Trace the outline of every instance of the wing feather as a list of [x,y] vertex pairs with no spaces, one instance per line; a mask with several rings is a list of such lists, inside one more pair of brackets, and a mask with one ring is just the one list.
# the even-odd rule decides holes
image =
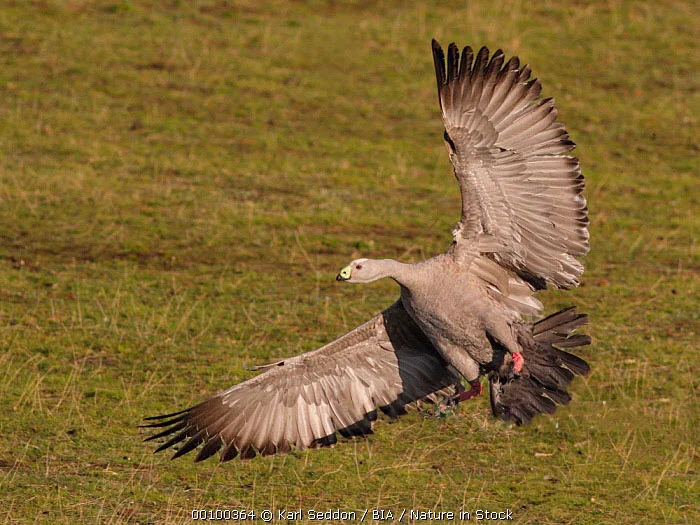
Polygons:
[[489,58],[489,50],[483,46],[476,55],[470,47],[463,48],[461,59],[456,44],[448,46],[447,61],[440,45],[433,40],[433,51],[440,105],[450,156],[462,194],[462,216],[455,234],[455,251],[459,252],[460,246],[473,250],[477,239],[487,233],[499,241],[500,249],[488,252],[487,256],[520,276],[536,288],[544,288],[547,282],[562,289],[577,285],[584,267],[574,258],[589,252],[586,201],[582,194],[584,183],[577,158],[560,154],[571,151],[575,146],[561,124],[556,122],[557,112],[552,98],[540,98],[541,82],[532,78],[529,66],[520,67],[520,60],[514,56],[506,62],[500,49]]
[[332,343],[311,352],[285,360],[268,367],[260,375],[234,386],[187,410],[173,414],[148,418],[150,428],[166,428],[148,439],[169,439],[158,450],[181,445],[174,457],[183,455],[203,445],[195,461],[206,459],[221,449],[221,461],[234,458],[249,459],[259,453],[263,455],[288,453],[293,446],[300,450],[320,445],[332,445],[337,441],[336,431],[345,436],[369,434],[378,408],[395,415],[404,412],[407,404],[457,392],[462,388],[457,374],[448,367],[436,350],[411,319],[399,301],[391,307]]

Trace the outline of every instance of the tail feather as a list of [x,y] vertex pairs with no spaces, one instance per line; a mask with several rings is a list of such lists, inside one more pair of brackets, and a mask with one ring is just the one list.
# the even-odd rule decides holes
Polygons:
[[[574,374],[584,376],[590,372],[590,367],[586,361],[570,353],[564,351],[557,348],[551,347],[551,349],[563,364],[571,370]],[[590,337],[586,337],[584,343],[576,342],[576,344],[566,345],[559,345],[568,348],[581,346],[590,344],[591,340]]]
[[575,329],[588,323],[588,316],[585,314],[576,314],[576,306],[572,306],[555,313],[534,323],[531,330],[537,341],[547,341],[548,337],[557,336],[561,337],[561,334],[567,335]]
[[522,334],[524,341],[522,354],[525,364],[521,374],[517,376],[510,375],[505,377],[497,371],[490,372],[491,407],[494,415],[506,421],[512,421],[519,425],[530,422],[538,413],[552,414],[556,409],[556,405],[566,405],[572,399],[567,390],[575,375],[587,375],[591,367],[582,359],[561,349],[578,347],[590,344],[591,340],[589,336],[571,333],[578,328],[588,323],[588,316],[576,313],[576,308],[572,307],[556,313],[531,325],[531,334]]

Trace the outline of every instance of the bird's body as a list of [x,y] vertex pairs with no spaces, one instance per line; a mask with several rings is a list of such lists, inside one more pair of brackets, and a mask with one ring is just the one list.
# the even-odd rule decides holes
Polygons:
[[[151,418],[148,426],[166,428],[149,439],[171,436],[159,450],[184,442],[175,458],[203,444],[196,460],[202,460],[221,450],[222,462],[238,455],[245,458],[334,443],[336,430],[345,436],[369,434],[378,409],[392,415],[400,414],[406,405],[420,400],[467,399],[481,393],[480,376],[488,376],[492,411],[496,416],[522,425],[539,413],[550,413],[570,400],[567,388],[575,374],[586,375],[589,365],[564,349],[588,345],[589,337],[571,333],[588,320],[571,308],[535,322],[528,321],[543,309],[534,294],[549,285],[566,289],[577,285],[584,268],[576,258],[588,252],[587,211],[578,159],[563,154],[575,147],[556,118],[552,99],[539,99],[540,85],[515,57],[506,62],[500,49],[490,58],[486,47],[475,54],[468,46],[462,53],[451,43],[446,57],[436,41],[432,42],[445,142],[462,195],[462,214],[447,252],[411,265],[391,260],[357,259],[341,270],[336,280],[363,284],[389,276],[401,286],[400,298],[390,308],[325,347],[260,368],[265,372],[182,412]],[[468,392],[461,385],[462,378],[472,386]]]
[[517,312],[504,307],[502,303],[489,296],[487,285],[472,272],[460,266],[449,252],[413,265],[406,265],[405,274],[412,274],[405,284],[401,283],[401,302],[408,313],[446,360],[459,371],[462,376],[470,382],[479,377],[479,365],[488,365],[493,359],[493,349],[488,338],[489,331],[500,333],[502,338],[509,337],[511,323],[519,319]]

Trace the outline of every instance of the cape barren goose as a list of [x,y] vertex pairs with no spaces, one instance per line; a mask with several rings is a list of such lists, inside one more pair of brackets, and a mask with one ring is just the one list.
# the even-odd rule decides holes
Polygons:
[[589,337],[571,333],[588,320],[571,307],[531,324],[522,317],[537,315],[543,306],[533,295],[538,289],[575,287],[584,267],[575,259],[589,252],[587,211],[578,159],[564,154],[575,148],[561,124],[555,123],[556,112],[552,98],[540,99],[541,82],[530,79],[531,70],[515,57],[505,62],[502,50],[490,56],[486,47],[475,54],[468,46],[460,53],[455,43],[449,46],[446,59],[440,44],[433,40],[432,47],[446,145],[462,195],[462,214],[448,252],[412,265],[391,260],[356,259],[340,271],[336,280],[361,284],[388,277],[400,284],[400,297],[392,306],[338,339],[319,349],[263,367],[264,372],[182,412],[148,418],[148,427],[164,429],[147,439],[169,438],[157,451],[179,446],[174,458],[201,446],[195,461],[201,461],[221,450],[221,460],[288,453],[293,446],[299,449],[336,443],[336,431],[345,437],[370,434],[379,409],[393,417],[404,412],[406,405],[416,401],[465,400],[481,394],[480,375],[488,376],[492,411],[499,418],[519,424],[527,423],[538,413],[553,413],[557,404],[569,403],[568,386],[575,374],[586,375],[590,369],[585,361],[563,350],[590,344]]

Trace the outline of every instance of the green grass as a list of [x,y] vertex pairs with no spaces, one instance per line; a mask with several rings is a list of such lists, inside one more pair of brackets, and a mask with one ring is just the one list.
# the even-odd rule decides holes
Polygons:
[[[698,444],[698,160],[698,8],[690,1],[651,3],[617,0],[570,3],[485,1],[410,6],[400,2],[227,2],[46,0],[4,2],[0,14],[0,379],[0,500],[8,522],[188,522],[191,509],[333,509],[512,510],[517,523],[700,523]],[[574,403],[524,428],[514,429],[491,418],[485,397],[461,407],[455,416],[433,420],[414,413],[393,424],[381,420],[370,439],[340,443],[336,448],[220,465],[154,455],[137,427],[142,417],[188,406],[252,374],[245,367],[312,349],[360,323],[395,299],[398,290],[390,282],[354,287],[336,285],[334,273],[357,255],[413,261],[445,250],[459,212],[458,193],[442,143],[429,38],[519,53],[544,83],[544,95],[556,97],[560,117],[579,147],[591,213],[592,249],[580,289],[540,294],[548,312],[573,303],[589,314],[594,345],[584,351],[593,373],[573,383]]]

